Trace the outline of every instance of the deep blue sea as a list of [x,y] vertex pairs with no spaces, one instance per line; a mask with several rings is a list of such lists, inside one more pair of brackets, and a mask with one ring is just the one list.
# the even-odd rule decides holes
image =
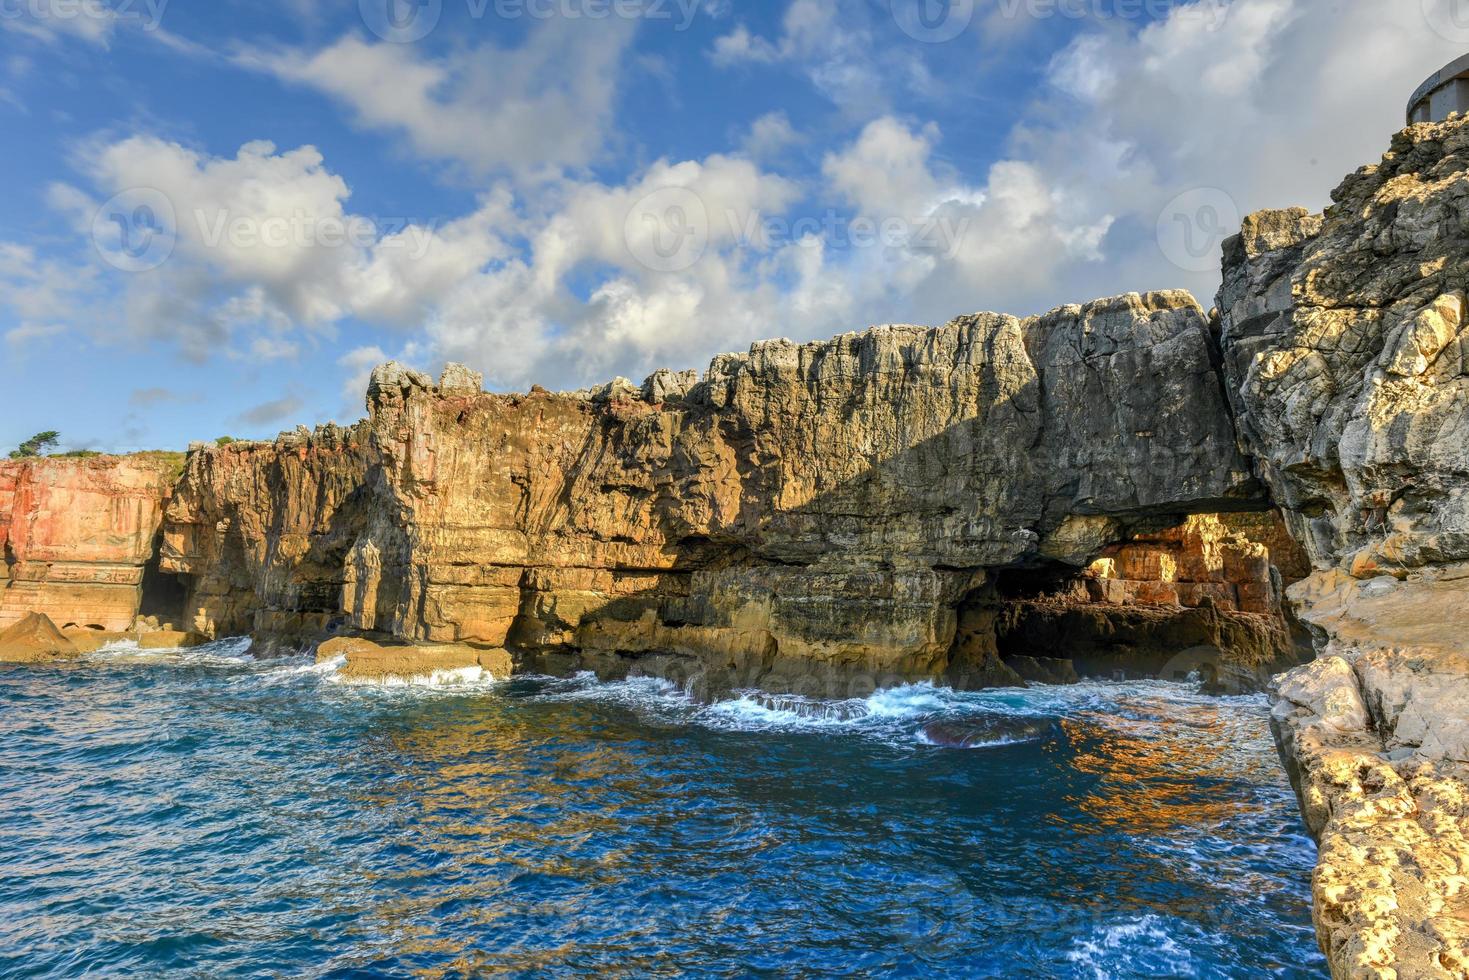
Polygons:
[[601,683],[588,676],[387,687],[337,684],[331,665],[250,659],[241,640],[185,652],[104,651],[73,667],[0,669],[0,977],[677,977],[1325,977],[1310,925],[1309,886],[1314,853],[1270,744],[1264,698],[1210,698],[1185,685],[1148,682],[964,694],[917,684],[838,704],[748,697],[705,707],[657,679]]

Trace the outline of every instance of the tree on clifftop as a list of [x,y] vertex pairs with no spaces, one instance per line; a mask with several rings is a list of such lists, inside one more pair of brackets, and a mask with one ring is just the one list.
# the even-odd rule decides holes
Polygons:
[[43,450],[54,447],[59,443],[60,433],[55,431],[46,431],[37,434],[21,444],[19,448],[13,451],[9,455],[11,459],[21,459],[37,457],[41,455]]

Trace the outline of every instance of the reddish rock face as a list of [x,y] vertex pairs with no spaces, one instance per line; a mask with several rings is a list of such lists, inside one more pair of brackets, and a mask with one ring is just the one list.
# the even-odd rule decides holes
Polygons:
[[43,613],[60,626],[75,625],[114,630],[130,629],[139,611],[145,565],[149,562],[181,457],[160,454],[86,459],[37,459],[0,462],[0,549],[5,561],[0,567],[0,629],[15,623],[30,613]]
[[1255,514],[1197,515],[1169,530],[1136,536],[1132,541],[1107,549],[1091,568],[1093,598],[1116,604],[1175,605],[1196,609],[1207,598],[1219,609],[1277,617],[1282,616],[1284,589],[1309,574],[1309,564],[1299,546],[1289,536],[1278,511]]

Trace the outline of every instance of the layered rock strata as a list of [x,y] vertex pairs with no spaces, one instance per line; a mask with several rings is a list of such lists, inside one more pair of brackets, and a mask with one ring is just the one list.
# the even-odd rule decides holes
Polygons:
[[193,446],[177,490],[166,510],[159,569],[179,577],[187,586],[179,617],[184,628],[210,636],[257,634],[267,638],[308,639],[320,636],[341,613],[346,555],[363,530],[374,508],[366,477],[376,455],[369,427],[363,424],[351,429],[330,426],[284,434],[273,443],[234,443],[220,447]]
[[1336,977],[1461,977],[1469,975],[1469,739],[1469,580],[1462,569],[1469,558],[1469,339],[1465,330],[1465,291],[1469,286],[1469,126],[1457,118],[1447,124],[1414,126],[1398,136],[1380,164],[1361,169],[1337,189],[1327,213],[1267,212],[1246,218],[1242,234],[1226,245],[1221,310],[1222,352],[1242,438],[1317,571],[1292,591],[1300,616],[1314,631],[1323,658],[1276,683],[1275,727],[1280,746],[1322,853],[1315,880],[1317,924]]
[[509,647],[537,656],[564,652],[611,671],[652,653],[685,656],[745,683],[788,688],[833,676],[942,677],[965,684],[1016,682],[990,643],[975,643],[959,628],[960,608],[993,591],[996,569],[1032,566],[1079,570],[1135,530],[1171,526],[1198,512],[1263,509],[1267,499],[1235,443],[1205,314],[1186,293],[1123,296],[1024,320],[988,313],[959,319],[943,328],[885,327],[809,345],[775,340],[715,361],[702,380],[663,372],[645,382],[573,394],[486,395],[476,377],[455,366],[439,382],[392,364],[374,372],[364,424],[195,452],[166,518],[163,569],[189,577],[188,626],[207,632],[335,627],[423,642]]
[[169,454],[145,454],[136,456],[83,459],[36,459],[0,462],[0,610],[0,628],[13,624],[32,613],[43,613],[58,625],[111,630],[131,630],[143,602],[145,570],[155,553],[166,502],[178,478],[182,457]]

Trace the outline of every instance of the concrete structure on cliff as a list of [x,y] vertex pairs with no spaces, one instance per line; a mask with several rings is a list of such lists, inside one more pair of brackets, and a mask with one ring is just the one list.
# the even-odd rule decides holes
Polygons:
[[1424,81],[1413,94],[1408,103],[1407,120],[1409,124],[1445,121],[1451,114],[1469,112],[1469,55],[1465,55],[1447,65]]

